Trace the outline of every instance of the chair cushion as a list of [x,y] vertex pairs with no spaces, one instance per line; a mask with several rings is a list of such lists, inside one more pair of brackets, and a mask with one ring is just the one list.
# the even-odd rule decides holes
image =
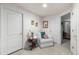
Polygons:
[[46,43],[53,42],[53,39],[42,39],[41,38],[40,43]]
[[39,48],[40,46],[40,48],[44,48],[53,46],[53,43],[50,43],[46,44],[40,44]]

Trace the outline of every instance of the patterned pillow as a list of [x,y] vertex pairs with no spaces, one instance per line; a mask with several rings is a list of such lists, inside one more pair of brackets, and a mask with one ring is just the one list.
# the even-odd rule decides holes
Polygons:
[[45,34],[44,37],[44,39],[48,39],[48,35]]

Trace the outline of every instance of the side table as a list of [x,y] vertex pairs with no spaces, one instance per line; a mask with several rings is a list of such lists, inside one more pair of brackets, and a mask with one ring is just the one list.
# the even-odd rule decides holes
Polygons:
[[29,37],[28,42],[32,44],[30,46],[31,50],[35,48],[36,48],[37,43],[37,39],[32,38],[31,40]]

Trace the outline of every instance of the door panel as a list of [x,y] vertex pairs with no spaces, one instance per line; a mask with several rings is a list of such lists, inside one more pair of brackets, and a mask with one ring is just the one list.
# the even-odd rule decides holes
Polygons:
[[76,24],[77,26],[76,22],[77,24],[76,17],[76,9],[74,9],[72,13],[73,13],[71,17],[71,51],[73,54],[77,54],[77,46],[76,48],[77,44],[77,29]]
[[77,10],[77,53],[79,56],[79,7]]
[[22,48],[22,35],[19,33],[22,33],[22,15],[21,14],[11,10],[6,9],[8,10],[6,10],[7,20],[7,52],[10,53]]

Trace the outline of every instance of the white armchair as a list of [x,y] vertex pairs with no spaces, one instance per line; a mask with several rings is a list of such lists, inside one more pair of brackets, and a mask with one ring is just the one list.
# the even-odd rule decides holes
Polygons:
[[46,47],[53,46],[53,37],[52,39],[51,35],[48,35],[49,38],[47,39],[41,38],[41,33],[39,33],[38,38],[39,38],[38,41],[39,47],[42,48]]

